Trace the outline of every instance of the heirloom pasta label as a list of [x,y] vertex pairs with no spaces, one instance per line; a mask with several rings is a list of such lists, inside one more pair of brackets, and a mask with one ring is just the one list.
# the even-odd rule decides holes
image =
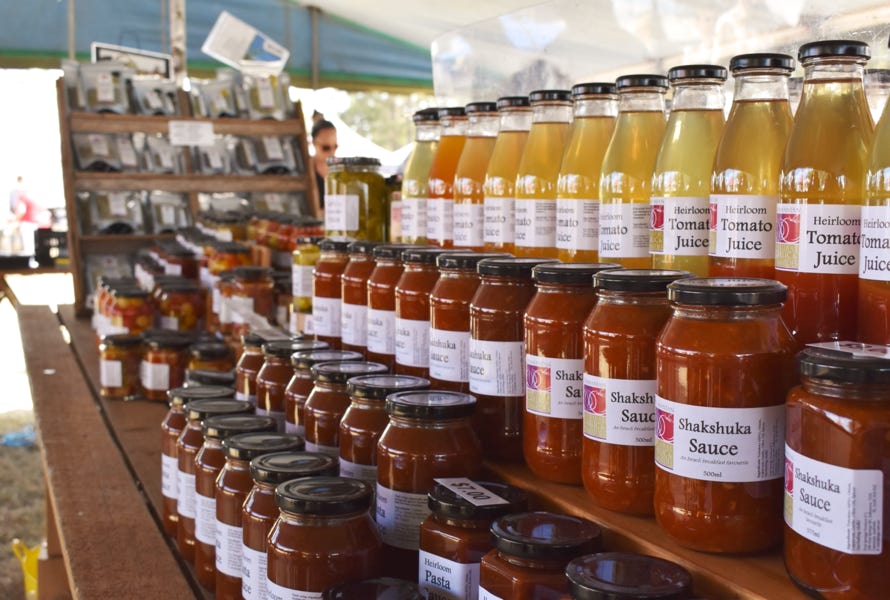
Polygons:
[[587,438],[611,444],[635,446],[650,446],[654,444],[655,424],[655,400],[656,380],[629,380],[605,378],[584,373],[583,406],[584,434]]
[[565,419],[582,419],[583,359],[559,359],[527,354],[525,358],[526,408],[530,413],[539,415]]
[[419,586],[424,592],[429,600],[466,600],[476,598],[478,594],[480,563],[461,563],[421,550],[419,554]]

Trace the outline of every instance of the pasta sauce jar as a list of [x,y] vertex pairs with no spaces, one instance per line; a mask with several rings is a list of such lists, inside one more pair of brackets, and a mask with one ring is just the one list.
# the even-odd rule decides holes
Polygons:
[[566,568],[566,575],[573,600],[636,600],[642,598],[649,600],[683,600],[692,597],[692,576],[686,569],[675,563],[655,557],[638,554],[618,552],[605,552],[578,557],[571,561]]
[[723,553],[760,551],[775,545],[781,540],[782,454],[786,394],[795,381],[794,364],[795,342],[779,316],[787,288],[771,279],[680,279],[667,286],[673,312],[656,342],[656,415],[654,512],[659,525],[680,544],[698,550]]
[[262,349],[264,360],[263,364],[256,376],[257,414],[273,416],[278,422],[280,432],[285,432],[285,401],[284,397],[285,389],[293,376],[294,372],[291,363],[291,358],[294,353],[309,350],[314,346],[313,341],[276,341],[263,344]]
[[341,238],[327,238],[319,241],[320,257],[315,265],[313,277],[312,330],[317,339],[327,342],[331,348],[339,349],[341,344],[341,309],[342,305],[341,294],[341,277],[349,259],[347,250],[350,240]]
[[890,496],[890,443],[890,347],[843,342],[810,345],[799,356],[801,384],[790,391],[787,400],[785,447],[785,503],[784,554],[786,567],[793,580],[811,595],[826,598],[880,598],[886,596],[890,580],[888,569],[890,530],[887,520],[887,503]]
[[362,240],[351,242],[348,247],[349,260],[341,277],[341,296],[342,300],[341,315],[341,342],[343,350],[365,351],[367,344],[367,281],[375,266],[372,253],[375,247],[382,242]]
[[322,598],[326,600],[427,600],[427,597],[423,594],[415,583],[393,578],[382,577],[334,586],[326,590]]
[[[296,351],[291,357],[291,364],[293,368],[293,375],[284,391],[286,418],[285,424],[287,432],[303,435],[305,431],[305,422],[304,409],[306,400],[313,387],[311,367],[316,364],[323,362],[350,361],[360,361],[364,358],[361,353],[353,351],[323,349]],[[321,344],[326,344],[326,342],[317,342]]]
[[403,272],[404,267],[401,258],[402,251],[410,246],[403,244],[389,244],[382,246],[377,246],[373,251],[375,266],[368,278],[367,287],[367,351],[366,355],[368,360],[385,364],[392,370],[395,366],[395,288]]
[[576,484],[581,483],[583,361],[583,345],[582,326],[597,300],[592,277],[599,271],[620,268],[617,264],[602,263],[539,264],[532,269],[532,277],[536,284],[536,292],[526,308],[524,317],[525,369],[525,407],[523,421],[523,452],[526,463],[536,476],[555,482]]
[[236,378],[235,385],[236,399],[248,401],[256,405],[256,376],[263,364],[262,345],[267,341],[257,333],[247,333],[242,336],[242,353],[237,362],[235,369]]

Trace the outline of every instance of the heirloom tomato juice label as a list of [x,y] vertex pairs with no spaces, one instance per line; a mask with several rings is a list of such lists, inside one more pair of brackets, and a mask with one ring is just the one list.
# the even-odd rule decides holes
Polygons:
[[861,214],[860,263],[859,277],[863,279],[882,281],[890,281],[890,205],[882,206],[863,206]]
[[860,225],[861,207],[856,205],[804,204],[778,204],[777,209],[775,263],[777,269],[807,273],[834,274],[857,274],[860,239]]
[[751,259],[774,259],[776,238],[775,231],[777,197],[771,196],[714,194],[710,198],[710,213],[709,226],[710,242],[708,250],[711,256],[726,258]]

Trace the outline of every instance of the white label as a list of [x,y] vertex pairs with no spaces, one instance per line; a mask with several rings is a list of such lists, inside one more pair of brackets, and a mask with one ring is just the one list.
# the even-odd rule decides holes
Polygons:
[[114,102],[115,99],[113,79],[111,73],[99,73],[96,78],[96,93],[97,101],[103,103],[109,103]]
[[272,85],[268,79],[263,78],[259,78],[256,80],[258,97],[260,107],[264,109],[270,109],[275,107]]
[[427,200],[427,221],[426,236],[428,240],[440,242],[449,241],[453,239],[453,223],[454,203],[453,199],[437,198]]
[[807,204],[779,204],[777,208],[776,225],[776,248],[775,268],[782,270],[826,274],[858,274],[861,206],[855,205]]
[[376,465],[367,465],[351,462],[340,458],[339,463],[340,469],[339,473],[341,477],[345,477],[363,480],[372,484],[376,484],[377,476],[377,469]]
[[809,347],[822,348],[842,352],[855,356],[890,360],[890,346],[877,344],[868,344],[850,341],[837,341],[833,342],[812,343],[806,345]]
[[166,275],[171,275],[182,276],[182,265],[167,262],[164,266],[164,270]]
[[99,157],[110,157],[110,152],[107,140],[105,136],[101,134],[88,134],[89,143],[93,154]]
[[196,540],[209,545],[215,546],[216,522],[216,502],[215,497],[209,497],[196,492],[195,494],[196,506],[195,529],[195,536]]
[[380,354],[391,355],[395,355],[395,311],[387,310],[383,310],[368,308],[367,326],[367,347],[368,351]]
[[176,500],[178,497],[178,478],[179,474],[177,458],[162,454],[161,457],[161,471],[162,475],[161,480],[161,490],[164,497]]
[[314,452],[329,455],[327,456],[339,457],[339,446],[330,446],[318,444],[307,439],[305,441],[305,451],[310,452]]
[[265,151],[267,162],[279,161],[283,160],[284,156],[283,149],[279,138],[272,136],[263,136],[261,139]]
[[130,167],[134,167],[138,166],[138,161],[134,147],[131,140],[128,138],[118,138],[117,141],[118,151],[122,165]]
[[508,500],[501,497],[486,488],[467,478],[461,477],[453,478],[438,478],[434,479],[435,482],[444,486],[464,499],[475,506],[485,506],[509,504]]
[[121,387],[123,383],[122,366],[122,362],[115,360],[106,360],[100,359],[100,384],[102,387],[113,388]]
[[504,599],[489,592],[487,590],[480,586],[479,591],[479,595],[478,599],[481,600],[504,600]]
[[397,317],[395,321],[396,332],[395,339],[395,350],[396,362],[401,365],[413,367],[427,367],[429,358],[429,320],[421,320],[401,319]]
[[482,203],[462,203],[454,204],[453,221],[453,234],[455,247],[480,247],[483,243],[483,230],[484,208]]
[[617,203],[600,203],[599,250],[599,257],[604,258],[640,258],[649,256],[649,231],[650,209],[649,204]]
[[295,298],[311,298],[313,294],[313,280],[314,266],[308,265],[298,265],[294,264],[292,267],[292,296]]
[[471,339],[469,345],[469,380],[471,392],[494,396],[523,396],[525,391],[523,374],[525,349],[523,341],[487,341]]
[[321,600],[324,596],[322,592],[310,592],[290,589],[279,585],[267,578],[266,584],[267,588],[267,596],[268,600]]
[[242,528],[238,526],[232,526],[217,520],[215,538],[216,548],[215,563],[217,571],[234,578],[241,578],[242,574]]
[[140,378],[143,388],[155,391],[167,391],[170,387],[170,366],[165,363],[150,363],[143,360],[140,364]]
[[359,196],[350,194],[325,194],[325,231],[356,232],[359,228]]
[[632,446],[650,446],[654,445],[655,425],[655,416],[654,403],[656,392],[656,380],[630,380],[606,378],[584,373],[583,408],[583,426],[584,436],[590,439],[612,444]]
[[254,550],[248,547],[242,543],[241,547],[242,555],[241,569],[242,589],[242,595],[245,600],[264,600],[268,599],[267,586],[267,553]]
[[162,169],[173,169],[173,154],[171,148],[165,146],[161,146],[157,148],[157,155],[161,165]]
[[547,199],[517,199],[515,203],[515,243],[517,247],[551,248],[555,246],[556,219],[556,201]]
[[861,211],[861,228],[859,261],[860,263],[859,278],[881,281],[890,281],[890,205],[882,206],[862,206]]
[[196,515],[195,484],[195,475],[184,472],[180,469],[178,472],[177,495],[177,511],[181,517],[195,519]]
[[650,248],[650,253],[674,256],[704,256],[708,255],[709,237],[709,214],[710,210],[708,197],[651,197],[650,202],[650,228],[654,231],[662,231],[662,246]]
[[483,242],[500,245],[514,243],[515,207],[514,198],[492,197],[485,197],[483,207],[484,224],[483,229]]
[[197,121],[171,120],[168,124],[168,131],[169,141],[172,146],[212,146],[215,142],[215,135],[213,123],[206,121]]
[[466,331],[453,331],[437,329],[429,329],[429,375],[437,380],[456,382],[469,382],[469,355],[470,333]]
[[778,200],[776,196],[714,194],[710,196],[709,225],[710,233],[709,256],[742,259],[773,259],[775,255],[775,237],[776,207]]
[[159,206],[160,212],[160,217],[162,225],[174,225],[176,220],[176,212],[175,207],[169,204],[163,204]]
[[383,541],[388,545],[415,551],[419,549],[420,527],[421,523],[429,514],[427,494],[422,494],[394,491],[378,483],[377,490],[376,521]]
[[422,550],[419,554],[419,575],[418,580],[419,586],[428,598],[439,600],[475,600],[478,594],[480,563],[459,563]]
[[556,199],[556,247],[561,249],[597,251],[599,242],[599,200],[583,199]]
[[149,109],[153,111],[159,110],[163,108],[163,102],[160,95],[159,91],[156,89],[149,89],[144,92],[144,97]]
[[112,192],[107,195],[109,211],[112,216],[122,216],[126,217],[128,215],[127,202],[127,194],[122,192]]
[[344,303],[342,306],[341,319],[341,337],[343,343],[361,347],[367,346],[367,307],[364,305],[360,305]]
[[525,384],[526,410],[533,414],[565,419],[582,419],[583,359],[560,359],[527,354],[525,358]]
[[401,225],[403,238],[414,240],[426,237],[427,219],[427,199],[423,197],[404,196],[402,200]]
[[342,303],[340,298],[331,298],[314,296],[313,299],[312,313],[313,329],[316,335],[335,337],[340,337],[341,319],[341,307]]
[[763,481],[782,477],[782,446],[784,442],[785,405],[753,408],[712,408],[673,402],[656,395],[655,401],[656,419],[655,460],[658,467],[677,475],[705,481],[740,482]]
[[162,315],[160,318],[160,326],[162,329],[173,330],[179,330],[179,324],[178,317],[174,316],[166,316]]
[[882,553],[883,475],[882,470],[870,469],[850,469],[815,460],[796,452],[785,444],[785,481],[784,518],[787,525],[804,538],[831,549],[848,554],[878,555]]

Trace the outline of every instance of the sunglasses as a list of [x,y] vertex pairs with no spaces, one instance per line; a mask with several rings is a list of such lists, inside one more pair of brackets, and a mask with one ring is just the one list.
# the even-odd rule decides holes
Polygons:
[[318,147],[321,151],[326,152],[330,152],[335,151],[338,147],[338,145],[322,144],[323,145],[318,145]]

